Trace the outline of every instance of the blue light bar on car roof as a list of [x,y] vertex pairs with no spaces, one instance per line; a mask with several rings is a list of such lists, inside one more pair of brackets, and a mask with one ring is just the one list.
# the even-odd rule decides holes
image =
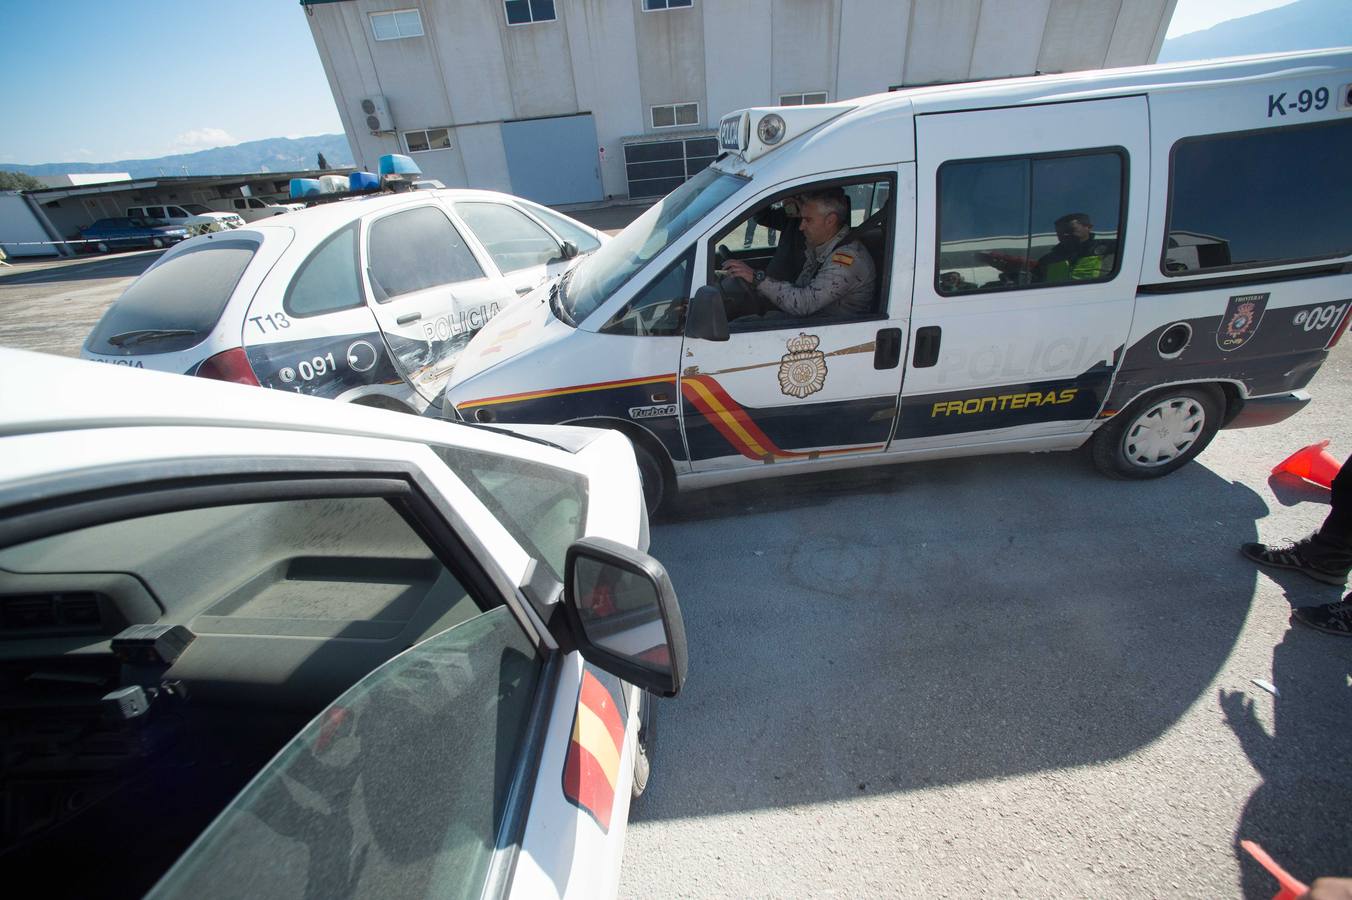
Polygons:
[[388,154],[380,157],[378,164],[378,171],[381,176],[392,175],[416,175],[421,174],[421,170],[411,158],[405,155],[397,154]]

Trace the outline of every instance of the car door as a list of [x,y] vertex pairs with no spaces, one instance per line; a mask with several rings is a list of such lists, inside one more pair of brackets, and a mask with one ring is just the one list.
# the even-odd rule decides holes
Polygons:
[[[34,512],[26,494],[0,487],[0,595],[5,601],[8,666],[42,671],[27,689],[38,696],[52,684],[76,684],[33,725],[46,741],[66,741],[61,759],[18,760],[6,777],[41,771],[41,792],[7,779],[5,793],[56,803],[9,803],[21,831],[44,828],[44,850],[19,856],[33,878],[56,879],[75,896],[118,890],[157,897],[477,896],[508,893],[518,868],[530,874],[528,894],[591,897],[614,892],[623,843],[636,715],[633,690],[550,643],[508,576],[529,559],[551,573],[585,524],[586,484],[574,470],[459,446],[434,451],[416,444],[332,435],[312,458],[312,438],[269,429],[158,428],[152,442],[131,431],[109,434],[108,454],[81,457],[81,482],[72,485],[58,461],[70,457],[69,432],[7,440],[6,456],[38,471],[24,486],[43,484],[44,509]],[[54,867],[92,833],[113,856],[101,867]],[[87,707],[109,713],[88,727],[63,728],[65,716],[83,722]],[[115,752],[116,761],[91,777],[86,756]],[[115,653],[134,652],[136,667],[117,669]],[[559,516],[539,517],[542,502],[562,510]],[[546,830],[546,840],[526,835],[526,823]]]
[[1142,257],[1150,173],[1148,108],[1144,96],[917,116],[917,232],[912,351],[908,358],[898,425],[891,451],[902,452],[997,441],[1048,440],[1085,431],[1102,407],[1131,324]]
[[[872,311],[847,319],[820,316],[794,317],[777,312],[731,320],[727,342],[685,337],[680,374],[681,417],[693,472],[881,453],[887,445],[901,383],[900,357],[907,323],[908,297],[892,298],[888,290],[892,271],[905,272],[910,267],[892,260],[895,246],[909,257],[909,235],[897,242],[896,203],[885,203],[886,196],[910,198],[914,190],[907,171],[892,169],[865,173],[842,173],[767,191],[707,235],[702,244],[707,282],[717,282],[713,260],[721,246],[740,252],[753,214],[807,189],[870,187],[862,196],[879,197],[877,243],[869,251],[877,273],[876,300]],[[760,248],[755,246],[759,230],[744,258],[759,258],[774,254],[762,233]]]
[[571,263],[563,258],[560,242],[537,222],[512,205],[488,200],[472,200],[453,203],[454,213],[467,225],[467,230],[478,241],[516,295],[527,294],[545,279],[566,269]]
[[363,280],[368,302],[378,321],[391,356],[408,382],[429,402],[437,404],[460,351],[487,321],[516,297],[509,285],[488,276],[441,205],[430,199],[426,202],[371,216],[363,222]]

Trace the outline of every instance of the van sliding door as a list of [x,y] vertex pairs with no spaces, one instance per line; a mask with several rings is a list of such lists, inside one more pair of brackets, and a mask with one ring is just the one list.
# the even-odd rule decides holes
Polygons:
[[911,452],[976,444],[1013,442],[1031,449],[1073,443],[1100,411],[1130,327],[1142,257],[1150,173],[1148,110],[1144,96],[917,116],[917,243],[912,331],[898,422],[890,452]]

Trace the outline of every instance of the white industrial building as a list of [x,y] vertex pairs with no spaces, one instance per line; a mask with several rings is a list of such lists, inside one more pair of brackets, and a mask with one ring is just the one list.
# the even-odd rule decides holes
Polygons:
[[301,0],[359,168],[373,169],[383,153],[410,153],[427,175],[448,185],[497,189],[556,204],[661,196],[708,163],[716,153],[714,129],[723,113],[745,107],[832,101],[911,86],[1140,64],[1156,60],[1176,0]]

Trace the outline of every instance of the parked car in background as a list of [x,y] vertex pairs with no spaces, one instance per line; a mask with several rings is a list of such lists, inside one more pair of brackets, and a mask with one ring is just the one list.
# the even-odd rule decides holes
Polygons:
[[210,210],[199,204],[186,204],[180,205],[166,204],[129,207],[126,212],[128,217],[141,218],[152,224],[160,225],[167,224],[187,227],[192,234],[197,234],[243,226],[245,220],[232,213],[223,213]]
[[144,219],[133,217],[117,217],[98,220],[92,224],[81,229],[79,233],[82,240],[89,241],[84,247],[91,252],[107,253],[116,250],[147,248],[163,248],[183,241],[191,236],[188,227],[155,225]]
[[557,278],[605,240],[605,236],[559,213],[509,195],[472,190],[422,190],[337,201],[228,232],[203,235],[181,246],[146,270],[106,312],[87,340],[82,355],[93,360],[240,382],[410,412],[423,412],[437,400],[463,346],[493,315],[546,282]]
[[282,203],[272,200],[254,197],[235,197],[210,201],[208,205],[215,210],[233,213],[240,216],[247,223],[270,217],[300,210],[305,208],[304,203]]
[[[78,897],[350,897],[497,896],[591,898],[616,894],[630,802],[647,784],[650,697],[678,695],[686,672],[685,637],[676,595],[662,566],[646,553],[648,530],[634,453],[622,434],[597,429],[525,427],[522,436],[145,372],[93,371],[87,362],[0,349],[0,382],[33,381],[51,390],[0,392],[0,662],[0,716],[7,752],[0,774],[0,861],[9,884],[44,884],[44,895]],[[96,845],[98,865],[70,864]]]

